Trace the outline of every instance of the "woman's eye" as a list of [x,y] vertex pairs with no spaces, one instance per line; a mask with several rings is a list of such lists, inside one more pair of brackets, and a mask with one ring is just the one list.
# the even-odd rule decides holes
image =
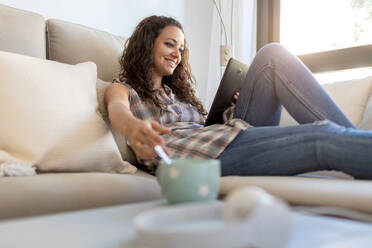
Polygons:
[[172,43],[166,42],[165,45],[172,48],[174,45]]

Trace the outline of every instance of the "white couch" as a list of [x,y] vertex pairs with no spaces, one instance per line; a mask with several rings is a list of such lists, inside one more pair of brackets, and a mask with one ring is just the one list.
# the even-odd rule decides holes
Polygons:
[[[103,206],[158,199],[162,197],[159,187],[154,177],[140,171],[135,174],[118,174],[99,172],[43,172],[35,176],[25,177],[0,177],[0,219],[12,218]],[[0,50],[70,64],[75,64],[91,60],[97,64],[98,74],[97,88],[99,107],[102,117],[107,120],[107,115],[103,102],[103,92],[111,80],[117,76],[119,67],[118,58],[122,51],[125,38],[84,26],[54,19],[46,20],[39,14],[0,5]],[[329,175],[323,173],[321,178],[295,176],[297,177],[225,177],[221,179],[221,189],[220,193],[222,197],[235,188],[244,185],[257,185],[295,205],[317,205],[342,207],[372,213],[372,185],[370,181],[353,180],[350,176],[341,173]],[[372,115],[372,110],[367,106],[372,88],[372,78],[351,82],[343,82],[326,86],[327,90],[355,124],[371,128],[370,121],[368,115]],[[111,129],[123,160],[135,163],[134,155],[126,145],[124,137]],[[281,121],[284,126],[293,123],[285,112]]]

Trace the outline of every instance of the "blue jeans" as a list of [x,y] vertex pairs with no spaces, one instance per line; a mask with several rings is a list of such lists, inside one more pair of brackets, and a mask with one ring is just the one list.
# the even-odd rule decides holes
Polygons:
[[[273,43],[265,46],[259,50],[249,69],[234,112],[234,118],[239,118],[245,120],[254,127],[241,132],[226,148],[219,157],[223,176],[234,175],[294,175],[317,170],[339,170],[358,178],[363,179],[372,178],[372,132],[357,130],[351,122],[318,83],[306,66],[296,57],[290,53],[279,44]],[[279,123],[282,104],[300,125],[295,126],[279,127]]]

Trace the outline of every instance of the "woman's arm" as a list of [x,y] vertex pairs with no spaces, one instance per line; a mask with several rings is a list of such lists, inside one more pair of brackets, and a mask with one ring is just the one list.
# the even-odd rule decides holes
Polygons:
[[105,93],[105,103],[107,107],[110,122],[114,128],[129,139],[131,146],[138,158],[147,159],[155,158],[156,154],[153,146],[158,145],[162,146],[165,151],[167,151],[164,140],[159,134],[168,133],[170,129],[162,127],[160,124],[154,121],[145,120],[141,120],[135,117],[130,110],[129,95],[129,89],[124,85],[117,83],[112,83],[107,89]]
[[121,84],[114,83],[109,86],[105,92],[104,100],[107,107],[108,115],[109,115],[109,119],[113,127],[122,134],[127,137],[131,128],[130,127],[136,122],[136,118],[135,118],[130,110],[129,99],[129,91],[127,87]]

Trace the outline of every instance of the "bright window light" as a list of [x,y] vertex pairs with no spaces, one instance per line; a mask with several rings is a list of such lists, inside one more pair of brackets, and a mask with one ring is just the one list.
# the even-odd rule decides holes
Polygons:
[[328,72],[318,73],[314,74],[315,78],[317,79],[320,84],[332,83],[334,82],[345,81],[355,79],[360,79],[372,75],[372,67],[367,67],[365,68],[357,68],[353,69],[330,72]]
[[[372,44],[372,0],[281,0],[280,27],[280,43],[294,54],[298,55],[364,45]],[[361,78],[372,75],[372,67],[362,68],[330,72],[318,73],[314,75],[321,84],[354,79]]]
[[372,0],[281,0],[280,41],[284,46],[296,55],[336,49],[364,45],[372,43]]

